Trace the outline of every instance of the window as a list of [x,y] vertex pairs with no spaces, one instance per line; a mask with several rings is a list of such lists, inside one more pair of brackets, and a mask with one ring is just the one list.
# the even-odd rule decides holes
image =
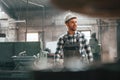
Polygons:
[[89,43],[89,39],[91,38],[91,27],[93,26],[89,25],[81,25],[83,26],[78,26],[78,31],[82,32],[83,34],[84,32],[85,38],[86,38],[88,43]]
[[27,33],[27,41],[39,41],[39,37],[38,33]]
[[0,6],[0,8],[0,13],[2,10]]
[[53,41],[51,42],[47,42],[46,44],[46,48],[49,48],[51,51],[51,53],[55,53],[57,45],[57,41]]
[[87,31],[82,31],[80,32],[84,33],[85,37],[89,43],[90,35],[91,37],[91,32],[88,30],[89,31],[85,30]]

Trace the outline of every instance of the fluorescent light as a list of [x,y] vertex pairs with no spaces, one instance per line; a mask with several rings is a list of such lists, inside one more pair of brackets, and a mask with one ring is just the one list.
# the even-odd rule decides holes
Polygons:
[[15,21],[9,21],[9,23],[26,23],[26,20],[17,20]]

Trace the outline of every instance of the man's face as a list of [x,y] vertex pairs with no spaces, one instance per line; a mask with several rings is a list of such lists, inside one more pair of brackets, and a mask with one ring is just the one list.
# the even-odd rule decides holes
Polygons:
[[76,31],[77,27],[77,19],[75,18],[73,19],[72,19],[68,22],[66,24],[69,31]]

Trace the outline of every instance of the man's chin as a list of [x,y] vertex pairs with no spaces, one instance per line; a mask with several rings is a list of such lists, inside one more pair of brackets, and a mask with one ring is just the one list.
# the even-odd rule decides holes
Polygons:
[[76,29],[72,29],[72,31],[76,31]]

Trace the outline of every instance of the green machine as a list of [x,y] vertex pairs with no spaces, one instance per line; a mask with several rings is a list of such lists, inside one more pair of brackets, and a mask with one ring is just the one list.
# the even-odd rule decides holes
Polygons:
[[39,59],[39,60],[43,58],[47,60],[47,55],[46,55],[47,53],[43,51],[41,47],[41,43],[39,42],[0,42],[0,68],[5,69],[10,69],[10,68],[14,70],[14,69],[19,70],[24,70],[28,69],[28,71],[31,67],[30,68],[31,63],[32,63],[37,60]]

